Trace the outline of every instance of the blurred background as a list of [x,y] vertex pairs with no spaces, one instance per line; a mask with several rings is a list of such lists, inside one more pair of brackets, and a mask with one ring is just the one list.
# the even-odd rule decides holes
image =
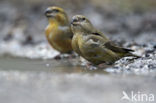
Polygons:
[[[46,18],[44,14],[45,9],[49,6],[59,6],[65,9],[68,14],[70,19],[73,15],[77,14],[81,14],[87,16],[92,22],[96,27],[104,32],[108,35],[123,35],[119,37],[122,38],[127,39],[141,37],[141,35],[151,35],[155,33],[156,29],[156,1],[154,0],[58,0],[60,1],[54,0],[10,0],[1,0],[0,3],[0,35],[1,39],[6,40],[10,39],[10,37],[14,37],[15,36],[22,41],[25,42],[26,38],[28,40],[33,39],[35,42],[45,40],[44,31],[44,29],[48,23]],[[145,39],[147,39],[146,36]]]
[[[73,103],[124,103],[128,101],[121,101],[122,93],[124,91],[129,94],[133,91],[136,93],[140,92],[148,95],[152,93],[156,96],[156,91],[155,87],[156,83],[156,0],[0,0],[0,103]],[[77,14],[81,14],[87,16],[95,26],[97,28],[103,32],[116,43],[125,47],[130,48],[136,51],[135,53],[142,56],[142,58],[133,61],[129,61],[128,59],[124,58],[116,62],[113,66],[96,70],[91,70],[79,64],[79,59],[72,59],[70,60],[64,59],[60,61],[51,59],[59,53],[49,46],[44,34],[44,30],[48,23],[47,19],[44,15],[44,10],[50,6],[59,6],[65,9],[70,19]],[[143,101],[140,103],[148,103],[148,101]]]

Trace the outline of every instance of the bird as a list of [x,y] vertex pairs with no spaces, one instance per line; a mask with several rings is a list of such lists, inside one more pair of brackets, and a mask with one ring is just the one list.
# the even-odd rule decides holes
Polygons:
[[100,31],[96,29],[90,21],[90,20],[85,17],[86,16],[80,15],[76,15],[72,17],[71,28],[74,35],[72,41],[72,47],[74,51],[85,59],[92,63],[92,64],[97,65],[104,63],[107,64],[112,64],[116,61],[123,57],[130,56],[132,56],[138,58],[139,56],[132,54],[133,50],[120,47],[115,44]]
[[58,51],[62,54],[67,53],[67,54],[72,52],[73,51],[72,48],[71,43],[73,35],[73,34],[71,30],[70,23],[68,19],[68,16],[64,9],[56,6],[50,6],[52,7],[48,7],[45,11],[45,15],[47,18],[49,23],[45,30],[45,34],[47,39],[49,43],[52,47],[53,48]]

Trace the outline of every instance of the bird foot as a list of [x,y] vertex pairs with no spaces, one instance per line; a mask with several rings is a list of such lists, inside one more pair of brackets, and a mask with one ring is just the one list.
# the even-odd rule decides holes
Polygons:
[[87,63],[86,65],[87,69],[92,70],[97,70],[98,68],[94,65],[90,64],[92,63]]
[[60,54],[54,57],[55,60],[60,60],[61,58]]
[[112,66],[114,64],[110,63],[109,64],[107,63],[101,63],[103,64],[99,64],[98,67],[99,68],[103,68],[101,69],[106,68]]
[[72,59],[76,57],[76,55],[72,54],[59,54],[53,58],[56,60],[65,59]]

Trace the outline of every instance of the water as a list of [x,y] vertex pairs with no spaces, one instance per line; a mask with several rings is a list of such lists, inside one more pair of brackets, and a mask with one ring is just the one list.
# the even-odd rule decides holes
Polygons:
[[80,66],[78,63],[78,58],[72,59],[65,59],[59,60],[49,59],[45,60],[41,59],[30,59],[24,58],[8,57],[0,57],[0,70],[9,71],[15,71],[26,72],[31,71],[36,72],[40,72],[57,73],[61,74],[68,73],[102,73],[106,74],[108,72],[105,72],[105,71],[101,69],[97,70],[90,70],[84,66]]
[[[156,91],[155,87],[156,83],[156,61],[156,54],[154,46],[156,44],[152,44],[147,43],[143,49],[141,45],[135,45],[130,48],[136,49],[137,53],[142,55],[142,58],[135,60],[131,60],[124,58],[118,61],[112,66],[106,68],[91,70],[85,66],[81,66],[79,61],[79,57],[74,59],[65,59],[57,60],[51,59],[59,53],[55,51],[45,42],[42,42],[38,44],[34,45],[23,45],[16,40],[12,40],[8,42],[1,42],[0,45],[0,103],[62,103],[123,103],[128,102],[121,100],[122,95],[123,96],[122,92],[125,91],[129,94],[133,91],[137,93],[139,92],[147,94],[152,94],[156,95]],[[141,103],[147,103],[145,100]]]
[[[120,100],[123,95],[122,92],[124,91],[129,94],[133,91],[136,93],[153,94],[156,96],[156,44],[155,33],[156,35],[155,23],[156,21],[155,4],[154,0],[142,0],[130,3],[132,1],[129,0],[122,2],[114,0],[87,0],[84,4],[84,0],[75,1],[69,0],[48,0],[44,1],[38,0],[16,0],[1,0],[0,3],[0,41],[0,103],[126,103],[130,101],[124,101]],[[95,27],[101,30],[109,37],[125,47],[135,50],[137,55],[143,56],[142,58],[132,61],[124,58],[116,62],[114,66],[101,69],[91,70],[85,66],[81,66],[78,59],[71,59],[53,60],[52,58],[59,54],[58,52],[52,49],[46,40],[44,33],[44,29],[48,23],[44,15],[44,10],[49,6],[54,4],[58,5],[66,10],[70,19],[71,19],[73,15],[82,14],[89,18]],[[147,103],[146,100],[140,103]]]
[[122,91],[126,91],[128,94],[132,91],[138,92],[139,91],[143,93],[151,93],[156,94],[155,86],[156,84],[156,80],[154,75],[143,76],[118,74],[112,74],[108,73],[103,70],[88,70],[84,67],[83,67],[73,63],[77,61],[75,59],[69,60],[66,59],[58,61],[56,60],[24,59],[26,58],[1,57],[0,60],[0,102],[3,103],[60,103],[106,103],[126,103],[120,100],[122,96]]

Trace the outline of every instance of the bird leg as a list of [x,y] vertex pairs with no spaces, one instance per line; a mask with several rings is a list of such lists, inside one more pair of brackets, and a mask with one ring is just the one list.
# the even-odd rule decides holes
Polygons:
[[53,58],[56,60],[65,59],[72,59],[76,57],[77,56],[73,53],[69,54],[61,53],[63,54],[59,54]]

